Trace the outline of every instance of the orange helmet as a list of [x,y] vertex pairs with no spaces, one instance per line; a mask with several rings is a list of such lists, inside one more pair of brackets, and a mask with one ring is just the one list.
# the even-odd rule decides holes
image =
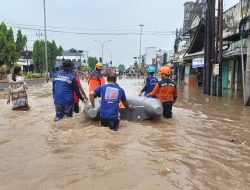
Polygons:
[[102,63],[98,63],[94,66],[96,66],[96,68],[101,70],[103,66],[103,64]]
[[169,75],[167,76],[171,75],[171,68],[166,66],[165,66],[161,68],[160,67],[159,73],[162,74]]

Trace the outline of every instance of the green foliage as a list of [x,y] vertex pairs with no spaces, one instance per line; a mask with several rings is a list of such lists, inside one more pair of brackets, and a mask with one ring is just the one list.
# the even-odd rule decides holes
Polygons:
[[12,28],[8,29],[6,25],[3,23],[1,23],[0,26],[0,66],[6,63],[9,68],[13,66],[13,64],[17,61],[20,56],[21,51],[23,50],[25,45],[27,41],[27,39],[25,35],[22,35],[21,31],[19,30],[17,35],[16,42],[15,42]]
[[63,54],[63,50],[62,46],[59,46],[57,50],[57,54],[58,56],[62,56]]
[[8,68],[7,64],[3,64],[5,65],[0,66],[0,73],[6,74],[8,69]]
[[27,74],[27,78],[43,78],[43,75],[40,73],[34,73],[30,72]]
[[16,42],[16,47],[17,51],[19,54],[20,55],[22,50],[23,50],[27,42],[27,37],[22,35],[21,30],[18,30]]
[[119,64],[118,67],[119,70],[123,70],[124,71],[125,70],[125,66],[123,64]]
[[97,62],[98,64],[98,59],[95,57],[88,57],[88,65],[91,69],[95,69],[95,66]]
[[42,40],[36,40],[33,45],[33,50],[32,57],[34,65],[34,69],[35,71],[40,73],[44,71],[45,62],[44,41]]
[[53,42],[47,42],[48,50],[48,70],[50,71],[54,70],[55,66],[56,58],[58,55],[58,51],[57,46],[54,40],[51,41]]
[[91,68],[89,66],[85,66],[83,69],[83,71],[88,71],[86,72],[91,71]]
[[[32,57],[34,63],[35,71],[36,72],[41,73],[45,71],[45,41],[41,40],[36,40],[33,45],[33,52]],[[50,72],[54,70],[55,66],[56,58],[59,54],[60,53],[62,54],[63,49],[62,48],[60,45],[58,49],[57,46],[54,40],[51,42],[47,41],[47,47],[48,65],[48,71]]]

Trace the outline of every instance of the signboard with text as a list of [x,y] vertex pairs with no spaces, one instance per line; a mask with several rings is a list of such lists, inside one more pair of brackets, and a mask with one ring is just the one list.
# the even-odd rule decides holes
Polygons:
[[195,58],[197,59],[193,59],[192,64],[192,66],[193,68],[204,67],[204,58]]

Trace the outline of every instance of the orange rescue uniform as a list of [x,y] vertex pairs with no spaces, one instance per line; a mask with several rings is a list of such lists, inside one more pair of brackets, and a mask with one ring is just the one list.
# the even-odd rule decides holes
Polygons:
[[88,79],[89,89],[89,93],[99,86],[101,85],[105,85],[106,84],[104,76],[98,71],[94,70],[93,73],[92,71]]
[[156,84],[155,88],[153,90],[149,95],[150,96],[155,96],[162,102],[174,102],[176,100],[177,96],[177,90],[176,85],[172,80],[168,78],[164,78]]

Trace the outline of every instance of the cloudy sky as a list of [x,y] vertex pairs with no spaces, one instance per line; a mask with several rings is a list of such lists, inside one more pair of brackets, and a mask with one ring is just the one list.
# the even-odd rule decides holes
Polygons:
[[[140,29],[139,24],[143,24],[142,47],[142,52],[144,52],[146,47],[156,47],[159,49],[173,49],[173,45],[175,36],[171,34],[178,28],[183,26],[183,5],[187,0],[46,0],[47,20],[48,30],[50,30],[47,34],[49,40],[54,39],[58,45],[62,45],[65,50],[72,48],[89,51],[89,56],[94,56],[101,57],[101,45],[98,41],[103,42],[107,40],[112,40],[104,45],[104,60],[108,61],[112,59],[114,65],[123,64],[127,66],[131,65],[134,57],[139,55],[139,35]],[[0,20],[11,26],[15,29],[19,27],[28,38],[28,49],[32,49],[34,40],[39,39],[39,28],[41,33],[44,34],[43,29],[43,0],[6,0],[1,2],[0,11]],[[226,9],[240,1],[238,0],[224,0]],[[40,38],[45,38],[42,35]]]

